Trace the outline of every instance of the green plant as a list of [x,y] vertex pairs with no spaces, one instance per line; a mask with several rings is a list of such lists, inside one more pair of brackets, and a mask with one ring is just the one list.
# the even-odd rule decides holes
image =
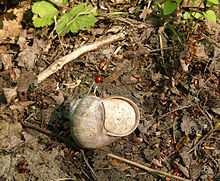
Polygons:
[[55,24],[55,29],[58,35],[64,36],[66,34],[70,32],[75,33],[79,32],[81,30],[87,30],[93,26],[94,26],[97,20],[96,16],[97,16],[96,8],[93,7],[84,3],[79,4],[73,7],[70,11],[63,13],[58,10],[52,3],[45,1],[38,1],[33,4],[32,9],[33,15],[34,13],[32,20],[33,20],[33,24],[36,28],[48,26],[52,25],[55,21],[55,19],[57,20]]
[[[216,23],[217,18],[215,12],[211,9],[216,6],[219,5],[219,0],[201,0],[201,4],[205,5],[206,8],[204,8],[200,10],[198,6],[198,10],[200,11],[192,10],[179,11],[183,14],[182,15],[183,19],[187,20],[192,19],[206,20],[210,23]],[[161,12],[163,16],[167,16],[170,15],[176,11],[178,7],[181,10],[181,4],[183,0],[165,0],[165,2],[161,5],[160,6]],[[191,0],[193,5],[199,0]]]
[[168,15],[174,12],[180,4],[182,1],[183,0],[166,0],[163,5],[163,15]]

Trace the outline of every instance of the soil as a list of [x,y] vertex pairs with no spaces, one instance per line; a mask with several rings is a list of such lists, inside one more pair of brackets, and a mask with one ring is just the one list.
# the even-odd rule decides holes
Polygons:
[[[0,180],[30,181],[67,180],[89,180],[112,181],[173,180],[172,178],[152,173],[107,156],[106,154],[111,153],[158,170],[166,172],[186,179],[207,181],[220,180],[220,133],[220,36],[219,29],[210,35],[209,25],[197,21],[192,32],[191,24],[184,23],[180,20],[175,24],[172,19],[160,17],[154,12],[143,18],[143,9],[147,7],[147,2],[103,1],[102,5],[108,9],[128,13],[127,15],[111,16],[100,16],[94,28],[74,34],[68,34],[64,37],[59,38],[53,35],[52,28],[35,29],[30,22],[30,1],[22,1],[12,4],[0,4],[0,26],[8,23],[13,30],[0,28],[0,171]],[[103,148],[90,150],[78,148],[71,137],[69,122],[65,115],[69,101],[76,98],[80,98],[88,94],[104,97],[114,95],[127,97],[137,104],[141,113],[140,123],[137,129],[131,134]],[[59,58],[70,53],[81,46],[116,34],[122,31],[126,31],[126,38],[104,46],[95,51],[89,52],[65,65],[62,69],[58,71],[39,84],[35,81],[38,74]],[[166,26],[166,22],[175,28],[175,32]],[[104,9],[98,9],[102,14],[107,13]],[[100,81],[97,82],[97,75]],[[1,33],[5,36],[1,38]]]

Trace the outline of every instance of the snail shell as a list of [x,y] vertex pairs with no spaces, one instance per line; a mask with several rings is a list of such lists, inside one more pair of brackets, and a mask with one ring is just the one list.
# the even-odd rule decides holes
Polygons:
[[74,140],[80,147],[87,148],[99,148],[109,144],[121,137],[129,134],[135,130],[138,125],[140,117],[139,111],[137,105],[129,99],[119,96],[113,96],[102,99],[98,97],[94,96],[86,96],[84,98],[72,101],[70,105],[70,113],[69,117],[71,125],[71,134]]

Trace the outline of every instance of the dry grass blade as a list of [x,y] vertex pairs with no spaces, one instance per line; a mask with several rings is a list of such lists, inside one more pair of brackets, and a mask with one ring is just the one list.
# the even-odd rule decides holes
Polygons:
[[120,160],[124,162],[134,166],[145,170],[152,173],[165,176],[175,179],[182,181],[189,181],[191,180],[187,179],[177,176],[171,174],[158,170],[153,169],[138,163],[131,161],[121,157],[117,156],[113,154],[109,153],[110,154],[106,154],[110,157],[115,159]]
[[123,33],[118,33],[120,34],[113,35],[102,40],[97,41],[93,43],[77,48],[76,50],[69,54],[60,58],[53,63],[46,69],[40,73],[37,77],[37,83],[40,83],[48,77],[56,72],[61,69],[66,64],[82,55],[88,52],[93,51],[103,46],[117,41],[122,40],[125,38],[125,34]]

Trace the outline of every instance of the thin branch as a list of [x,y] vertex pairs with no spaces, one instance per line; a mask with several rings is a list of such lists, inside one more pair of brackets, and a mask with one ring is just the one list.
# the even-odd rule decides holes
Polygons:
[[131,161],[121,157],[117,156],[113,154],[110,153],[106,155],[110,157],[124,162],[137,167],[145,170],[149,172],[154,173],[160,175],[166,176],[172,178],[182,181],[189,181],[191,180],[187,179],[177,176],[173,175],[163,171],[153,169],[144,165]]
[[189,108],[193,106],[193,104],[191,104],[189,105],[183,106],[173,110],[169,112],[165,113],[162,115],[158,117],[158,121],[159,120],[167,116],[168,115],[177,111]]
[[47,68],[43,71],[37,76],[37,83],[40,83],[48,77],[56,72],[61,69],[66,64],[82,55],[88,52],[96,50],[101,47],[108,44],[121,40],[122,40],[125,38],[125,34],[123,33],[118,33],[120,34],[113,35],[102,40],[97,41],[93,43],[86,45],[83,46],[78,48],[71,53],[62,57],[59,59],[58,59]]
[[80,150],[84,160],[87,166],[91,172],[94,180],[97,180],[97,176],[95,172],[91,166],[90,165],[88,159],[87,159],[85,154],[84,151],[85,150],[80,149],[82,150]]
[[218,43],[213,39],[209,37],[203,33],[202,32],[202,36],[206,38],[209,42],[214,44],[219,50],[220,48],[220,44]]
[[217,121],[217,122],[214,127],[215,128],[210,129],[198,142],[186,153],[190,153],[194,150],[200,145],[204,142],[207,140],[205,139],[208,139],[214,132],[220,128],[220,121]]

